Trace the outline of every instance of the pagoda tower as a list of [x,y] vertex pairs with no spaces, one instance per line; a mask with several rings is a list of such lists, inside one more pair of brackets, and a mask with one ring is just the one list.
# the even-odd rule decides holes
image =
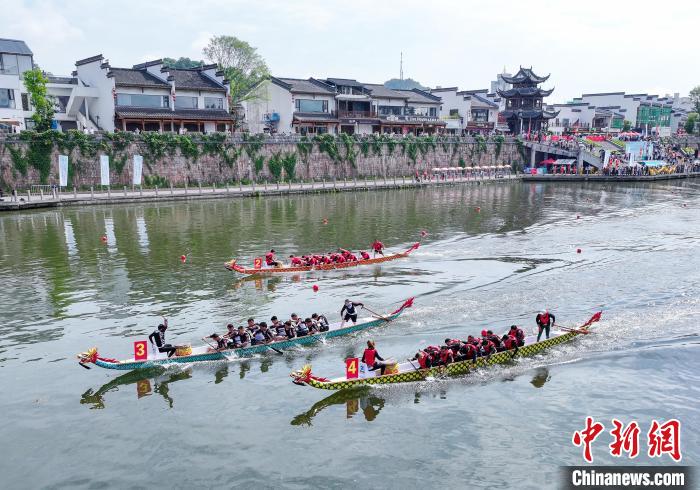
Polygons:
[[497,94],[506,100],[505,109],[502,114],[506,120],[512,134],[518,134],[538,131],[542,129],[546,129],[548,120],[555,117],[559,113],[543,110],[543,98],[549,96],[555,89],[545,90],[538,86],[547,80],[550,75],[542,77],[535,74],[531,69],[520,67],[519,71],[514,76],[500,75],[506,83],[511,84],[512,88],[507,90],[498,90]]

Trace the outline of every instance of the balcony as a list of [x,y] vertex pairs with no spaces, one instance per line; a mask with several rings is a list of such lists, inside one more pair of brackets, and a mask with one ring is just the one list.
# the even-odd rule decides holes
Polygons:
[[352,119],[357,118],[376,118],[377,116],[376,111],[370,110],[359,111],[355,110],[350,111],[344,110],[337,110],[337,118],[348,118]]

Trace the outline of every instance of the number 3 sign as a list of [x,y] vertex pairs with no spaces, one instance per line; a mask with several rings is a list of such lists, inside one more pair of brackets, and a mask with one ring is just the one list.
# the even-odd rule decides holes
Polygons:
[[147,360],[147,341],[138,341],[134,343],[134,357],[136,361],[143,360]]

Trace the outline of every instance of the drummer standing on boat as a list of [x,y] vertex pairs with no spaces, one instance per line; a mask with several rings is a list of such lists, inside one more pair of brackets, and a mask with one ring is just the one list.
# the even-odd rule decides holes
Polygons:
[[544,330],[546,333],[546,338],[549,339],[550,332],[550,328],[555,322],[555,316],[547,310],[545,309],[538,314],[535,319],[539,329],[537,339],[538,343]]
[[359,302],[353,302],[348,299],[346,299],[340,313],[342,321],[340,328],[343,328],[346,321],[351,320],[354,326],[357,321],[357,312],[355,307],[359,306],[364,307],[363,303]]

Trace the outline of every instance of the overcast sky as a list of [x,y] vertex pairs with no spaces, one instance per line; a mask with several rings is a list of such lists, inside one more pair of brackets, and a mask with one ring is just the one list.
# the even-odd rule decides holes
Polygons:
[[251,1],[231,0],[129,0],[111,1],[89,0],[10,0],[4,4],[0,36],[25,40],[34,53],[37,64],[55,74],[70,74],[76,60],[101,53],[115,66],[124,67],[163,56],[201,58],[202,48],[213,34],[235,35],[256,47],[267,62],[273,75],[291,77],[343,77],[379,83],[399,75],[400,51],[404,56],[404,75],[429,86],[457,86],[463,89],[485,88],[504,67],[513,74],[520,65],[531,66],[538,75],[552,73],[544,88],[556,87],[548,102],[563,102],[582,93],[620,91],[686,95],[693,86],[700,85],[700,27],[700,4],[697,0],[635,1],[494,0],[490,1],[402,0],[280,0]]

